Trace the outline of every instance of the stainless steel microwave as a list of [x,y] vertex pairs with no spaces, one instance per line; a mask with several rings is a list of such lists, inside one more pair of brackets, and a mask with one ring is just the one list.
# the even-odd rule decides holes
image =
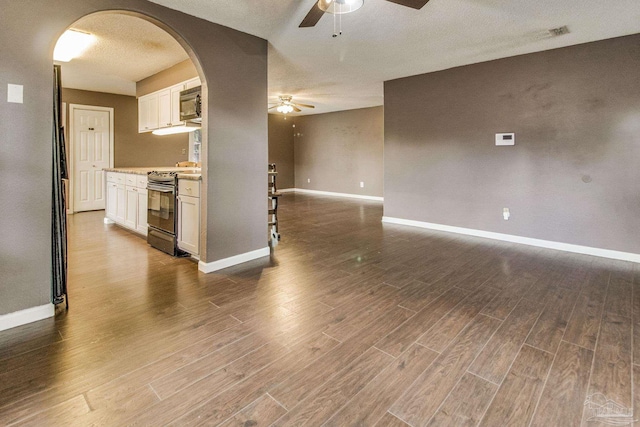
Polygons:
[[188,89],[180,92],[180,120],[198,123],[201,123],[202,119],[201,114],[201,86]]

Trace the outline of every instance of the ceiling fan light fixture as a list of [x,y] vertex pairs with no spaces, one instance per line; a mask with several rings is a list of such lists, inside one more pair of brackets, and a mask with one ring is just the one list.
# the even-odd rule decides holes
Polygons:
[[293,107],[290,105],[280,105],[279,107],[278,105],[277,111],[281,113],[286,114],[293,112]]
[[364,3],[364,0],[318,0],[318,7],[323,11],[327,13],[336,14],[336,15],[350,13],[355,11],[362,7]]

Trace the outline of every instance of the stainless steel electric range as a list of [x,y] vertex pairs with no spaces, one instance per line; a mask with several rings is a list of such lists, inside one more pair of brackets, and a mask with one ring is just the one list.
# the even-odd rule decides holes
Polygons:
[[185,253],[177,248],[177,200],[176,196],[177,190],[177,172],[163,172],[153,171],[148,174],[148,182],[147,186],[148,192],[148,232],[147,241],[153,247],[173,256],[181,256]]

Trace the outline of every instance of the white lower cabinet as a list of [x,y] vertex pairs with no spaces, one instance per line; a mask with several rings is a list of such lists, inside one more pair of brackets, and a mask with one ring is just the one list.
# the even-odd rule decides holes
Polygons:
[[107,219],[111,220],[122,226],[133,230],[145,235],[147,234],[147,192],[146,185],[147,181],[146,177],[133,174],[112,173],[107,173],[105,215]]
[[117,213],[117,183],[113,182],[106,182],[106,196],[105,211],[105,215],[108,219],[112,221],[116,221]]
[[126,210],[126,190],[124,184],[117,184],[116,191],[116,215],[115,222],[119,224],[125,224]]
[[200,185],[199,181],[187,180],[179,180],[178,191],[178,221],[177,240],[179,248],[193,255],[199,255],[200,237],[200,199],[199,197]]
[[138,195],[137,212],[136,230],[140,233],[146,235],[148,231],[147,214],[148,196],[148,192],[146,188],[144,189],[138,188],[137,191]]
[[126,208],[125,221],[124,225],[129,228],[133,229],[137,229],[138,209],[138,195],[137,188],[135,187],[126,186]]

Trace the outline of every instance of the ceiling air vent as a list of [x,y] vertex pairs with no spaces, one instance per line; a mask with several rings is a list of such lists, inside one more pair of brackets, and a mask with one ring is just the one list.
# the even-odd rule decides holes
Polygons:
[[569,33],[570,32],[567,26],[563,26],[561,27],[550,29],[548,31],[551,35],[552,36],[556,37],[557,36],[561,36]]

